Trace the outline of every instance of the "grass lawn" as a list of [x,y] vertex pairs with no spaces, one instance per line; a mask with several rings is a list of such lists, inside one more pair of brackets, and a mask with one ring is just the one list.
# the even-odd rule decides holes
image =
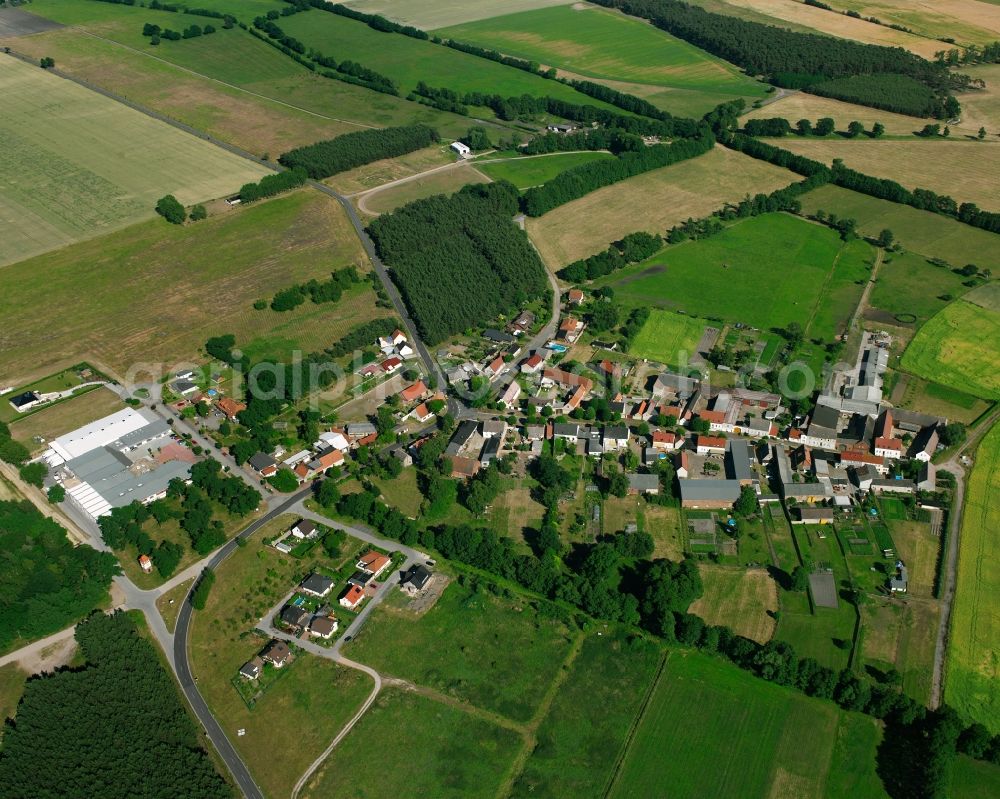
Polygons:
[[610,243],[638,230],[663,233],[666,229],[691,217],[700,218],[719,209],[725,202],[739,202],[748,193],[769,192],[793,183],[798,177],[787,170],[717,146],[704,155],[643,174],[597,190],[553,210],[541,217],[527,219],[526,229],[545,262],[554,269],[606,249]]
[[954,762],[951,792],[953,799],[980,799],[985,796],[995,796],[1000,795],[1000,767],[981,761],[977,761],[965,756],[958,756]]
[[483,588],[474,592],[453,581],[431,610],[419,618],[402,609],[401,594],[382,604],[356,639],[348,645],[345,654],[388,675],[399,677],[430,687],[476,706],[523,722],[532,717],[569,651],[572,633],[560,623],[543,617],[522,598],[513,601],[497,598]]
[[28,674],[15,663],[0,667],[0,742],[2,740],[4,721],[14,717],[16,708],[23,693]]
[[[377,799],[388,796],[421,796],[460,799],[492,799],[498,792],[522,744],[520,735],[451,705],[411,692],[390,688],[383,691],[355,728],[334,750],[300,795],[305,799]],[[378,763],[373,772],[373,757]]]
[[858,302],[872,253],[870,246],[858,240],[845,245],[834,231],[779,212],[751,218],[733,225],[711,238],[670,246],[644,262],[616,272],[598,283],[614,286],[616,298],[628,305],[653,305],[704,317],[731,320],[767,329],[799,322],[810,336],[830,340],[841,330]]
[[489,182],[489,179],[468,163],[456,167],[416,178],[407,182],[375,191],[358,199],[358,206],[361,211],[374,215],[386,213],[416,200],[439,194],[452,194],[466,185]]
[[113,392],[104,388],[96,388],[19,419],[9,427],[13,438],[23,443],[33,452],[37,452],[45,448],[46,442],[95,420],[113,413],[124,408],[124,402]]
[[969,290],[962,284],[965,279],[948,268],[935,266],[925,256],[912,252],[887,254],[879,270],[877,279],[870,296],[871,306],[895,315],[910,314],[917,316],[917,325],[923,324],[950,302],[942,297],[957,298]]
[[766,87],[727,63],[638,19],[593,6],[565,5],[490,18],[441,30],[440,35],[474,43],[509,54],[557,67],[588,78],[628,81],[672,89],[664,107],[677,113],[703,114],[719,103],[740,97],[749,101],[766,96]]
[[507,159],[476,164],[477,170],[487,175],[494,180],[507,180],[522,190],[545,183],[567,169],[589,162],[613,157],[609,152],[595,152],[561,153]]
[[552,96],[575,103],[586,103],[607,108],[612,107],[591,99],[567,86],[549,81],[539,76],[429,42],[400,35],[377,32],[364,23],[333,14],[313,10],[281,19],[280,26],[288,35],[297,38],[306,45],[341,60],[346,59],[354,60],[394,80],[403,96],[412,91],[421,80],[434,87],[447,87],[459,93],[473,92],[498,93],[506,97],[527,94],[538,96]]
[[589,636],[584,643],[537,734],[537,743],[515,784],[511,795],[512,799],[564,799],[599,795],[614,773],[615,765],[663,656],[657,648],[638,639],[630,642],[621,635],[605,633],[601,636]]
[[629,349],[630,354],[649,359],[671,366],[680,366],[688,363],[707,325],[704,320],[660,309],[653,309],[648,319],[633,341]]
[[908,570],[908,593],[918,597],[931,598],[935,571],[941,540],[931,532],[929,523],[902,519],[888,521],[891,536],[896,549],[896,554],[906,563]]
[[665,558],[679,562],[683,557],[685,546],[685,536],[680,508],[647,504],[642,508],[643,530],[654,538],[654,547],[653,558]]
[[762,643],[770,640],[774,633],[776,621],[769,613],[778,610],[778,587],[766,570],[760,569],[749,570],[701,563],[699,569],[704,587],[704,594],[690,606],[689,612],[699,616],[709,624],[730,626],[735,633]]
[[418,517],[423,497],[419,490],[417,483],[417,470],[413,468],[405,468],[398,477],[390,480],[384,479],[374,480],[375,485],[380,489],[388,504],[400,510],[404,515],[414,518]]
[[180,611],[182,602],[193,582],[193,578],[183,582],[161,595],[156,601],[157,609],[164,621],[168,630],[172,633],[175,627],[177,618]]
[[[668,784],[676,796],[748,797],[753,796],[884,796],[873,766],[878,732],[873,721],[843,713],[831,702],[808,698],[795,691],[757,679],[726,662],[696,653],[673,651],[648,705],[644,710],[609,794],[611,798],[656,795]],[[856,759],[845,763],[844,755],[856,755]]]
[[1000,312],[991,311],[963,300],[959,300],[950,304],[932,318],[923,326],[904,352],[901,363],[903,369],[930,380],[988,400],[1000,398],[1000,374],[995,367],[1000,361]]
[[986,725],[995,733],[1000,732],[1000,695],[995,688],[1000,677],[1000,617],[1000,538],[996,534],[1000,519],[1000,509],[996,500],[1000,493],[1000,426],[996,426],[979,444],[974,467],[967,488],[961,535],[956,590],[946,663],[945,700],[965,716]]
[[521,486],[501,492],[492,505],[491,515],[495,522],[497,532],[527,544],[526,530],[539,530],[545,511],[545,507],[533,499],[530,487]]
[[333,269],[353,264],[366,273],[369,263],[342,208],[333,200],[308,189],[239,209],[187,226],[175,226],[156,219],[0,270],[0,314],[5,320],[4,360],[8,379],[16,383],[89,357],[101,368],[120,375],[137,362],[167,369],[175,362],[196,360],[207,337],[224,333],[235,333],[239,347],[256,355],[288,358],[295,348],[310,352],[329,345],[358,323],[387,314],[375,306],[375,295],[366,281],[353,287],[336,303],[317,305],[308,302],[291,312],[255,311],[251,304],[297,282],[328,276]]
[[0,159],[0,179],[5,187],[0,204],[0,218],[7,220],[6,231],[0,243],[0,265],[124,227],[132,222],[154,216],[153,205],[164,194],[173,194],[186,205],[223,196],[266,174],[267,170],[132,109],[16,59],[4,55],[0,75],[0,90],[5,100],[0,132],[5,144]]
[[968,424],[976,419],[989,407],[989,403],[964,392],[910,375],[904,375],[906,382],[900,399],[896,404],[902,407],[911,408]]
[[910,601],[905,604],[876,598],[862,607],[863,636],[862,655],[865,663],[880,669],[895,668],[902,674],[904,691],[919,701],[929,702],[931,688],[934,656],[939,618],[938,603]]
[[[998,235],[978,229],[941,215],[865,195],[835,186],[827,185],[803,195],[801,199],[804,212],[811,214],[820,209],[843,218],[857,219],[859,230],[865,235],[877,237],[883,228],[892,230],[896,238],[907,250],[931,257],[941,258],[958,268],[972,261],[982,267],[1000,268],[1000,252],[997,247]],[[879,291],[876,285],[873,296]],[[887,268],[884,264],[879,273]]]
[[[198,680],[198,688],[268,797],[287,797],[297,779],[336,735],[371,690],[371,680],[360,672],[340,667],[329,661],[300,653],[250,711],[231,682],[241,665],[254,655],[268,640],[250,631],[262,615],[309,571],[309,564],[261,546],[260,541],[295,520],[287,515],[275,520],[220,566],[205,610],[195,612],[190,643],[192,669]],[[241,727],[247,731],[242,737],[234,733]]]

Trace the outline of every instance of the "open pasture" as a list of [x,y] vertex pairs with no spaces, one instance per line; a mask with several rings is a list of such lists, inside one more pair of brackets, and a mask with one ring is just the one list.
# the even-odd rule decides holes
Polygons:
[[545,183],[567,169],[589,162],[614,157],[609,153],[596,151],[594,152],[561,153],[505,159],[489,160],[482,162],[476,162],[476,169],[494,180],[507,180],[522,190]]
[[[835,186],[827,185],[803,195],[802,200],[803,212],[812,214],[821,209],[842,218],[854,218],[858,223],[858,229],[865,235],[875,237],[885,228],[892,230],[896,239],[905,249],[929,257],[941,258],[957,268],[971,262],[1000,271],[1000,236],[962,223],[948,217],[865,195]],[[873,298],[879,290],[877,286],[873,291]],[[880,272],[890,265],[884,264]]]
[[432,609],[418,619],[402,607],[399,597],[382,604],[347,650],[347,655],[384,673],[435,689],[472,705],[521,721],[530,720],[570,650],[571,633],[565,626],[540,614],[520,599],[513,603],[490,595],[484,588],[475,592],[452,581]]
[[767,329],[798,322],[808,335],[831,340],[842,328],[856,305],[862,289],[858,282],[867,276],[871,248],[862,242],[843,243],[834,231],[787,214],[766,214],[738,222],[710,238],[670,246],[643,262],[616,272],[600,281],[600,285],[612,285],[618,298],[628,305],[652,305],[709,318],[723,319]]
[[362,212],[373,215],[387,213],[416,200],[439,194],[452,194],[468,184],[485,183],[490,180],[468,163],[413,178],[397,184],[376,189],[357,198],[358,207]]
[[955,762],[951,787],[953,799],[979,799],[984,796],[1000,795],[1000,767],[980,760],[974,760],[965,756],[959,756]]
[[916,409],[952,420],[969,424],[987,410],[989,403],[970,394],[910,375],[902,375],[903,385],[899,398],[894,397],[894,403],[902,407]]
[[848,167],[876,177],[894,180],[908,189],[925,188],[952,197],[959,202],[974,202],[985,210],[1000,211],[1000,144],[988,141],[969,141],[934,139],[915,139],[910,141],[861,139],[810,139],[793,136],[781,139],[781,147],[826,164],[838,158]]
[[255,311],[251,304],[297,282],[328,276],[333,269],[353,264],[366,273],[369,263],[340,204],[310,189],[240,208],[194,224],[176,227],[156,218],[110,235],[0,269],[0,314],[5,321],[0,338],[8,382],[21,383],[86,359],[118,376],[136,362],[169,364],[196,358],[208,337],[233,332],[240,346],[262,357],[287,357],[294,348],[309,352],[328,346],[354,325],[388,312],[375,307],[375,296],[366,281],[354,286],[336,303],[317,305],[308,302],[291,312]]
[[741,97],[749,101],[766,96],[767,87],[744,74],[736,67],[640,20],[603,8],[581,4],[572,4],[507,15],[442,29],[440,35],[474,43],[564,70],[588,79],[610,79],[673,89],[689,94],[703,105],[702,114],[718,103]]
[[[886,253],[869,299],[873,307],[895,315],[912,315],[917,317],[916,324],[921,325],[944,308],[950,300],[962,295],[969,290],[962,284],[966,278],[956,274],[951,268],[935,266],[925,256],[912,252]],[[996,241],[1000,247],[1000,236]]]
[[725,202],[738,202],[748,194],[767,193],[796,181],[798,176],[784,169],[717,146],[704,155],[640,175],[594,191],[579,199],[561,206],[540,217],[526,220],[526,229],[546,264],[555,269],[603,250],[613,241],[637,230],[660,233],[690,217],[699,218],[719,209]]
[[184,205],[219,197],[267,174],[265,169],[116,102],[8,56],[3,56],[0,72],[0,92],[4,99],[4,112],[0,119],[0,135],[5,143],[0,152],[0,215],[6,232],[0,240],[0,266],[153,216],[156,199],[172,192]]
[[967,488],[960,543],[957,583],[946,662],[945,700],[966,717],[981,722],[995,733],[1000,732],[1000,695],[995,688],[1000,676],[1000,605],[997,598],[1000,591],[1000,537],[996,534],[1000,521],[1000,506],[996,503],[1000,492],[1000,426],[995,426],[980,444],[976,452],[976,460]]
[[[405,97],[421,80],[434,87],[446,87],[460,93],[469,92],[497,93],[507,96],[526,94],[557,97],[576,103],[583,103],[586,96],[564,85],[552,82],[536,75],[426,41],[400,35],[375,31],[365,23],[322,11],[313,10],[281,19],[280,26],[289,35],[298,39],[306,45],[337,58],[354,60],[394,80]],[[587,98],[586,103],[602,106],[598,101]]]
[[[641,717],[608,795],[612,798],[661,795],[663,786],[671,785],[671,795],[727,797],[812,797],[885,796],[874,770],[878,730],[875,721],[840,711],[833,703],[809,698],[795,691],[759,680],[724,661],[691,652],[673,652]],[[843,745],[843,737],[850,737],[850,744]]]
[[901,47],[929,59],[945,45],[941,42],[881,26],[792,0],[727,0],[713,9],[719,13],[731,13],[735,16],[742,16],[741,11],[749,10],[770,17],[769,23],[781,27],[785,22],[835,37],[854,40],[862,43],[875,44],[892,47]]
[[377,13],[389,18],[429,31],[448,25],[454,25],[495,16],[501,9],[504,14],[566,4],[571,0],[504,0],[502,8],[493,0],[472,0],[458,4],[452,0],[349,0],[347,6],[368,13]]
[[987,400],[1000,399],[1000,374],[995,366],[1000,362],[1000,312],[991,311],[959,299],[946,307],[924,325],[904,352],[901,363],[902,368],[919,376]]
[[977,133],[980,127],[985,127],[988,133],[987,141],[995,141],[1000,132],[1000,64],[981,64],[962,69],[973,78],[982,79],[986,84],[984,89],[961,93],[958,97],[962,106],[962,119],[960,125],[964,132]]
[[689,612],[699,616],[708,624],[729,626],[737,634],[765,644],[773,635],[776,623],[771,614],[778,610],[778,593],[776,584],[765,569],[748,570],[700,563],[699,570],[704,586],[704,594],[690,606]]
[[388,796],[423,796],[444,799],[491,799],[496,796],[523,743],[519,734],[463,709],[410,691],[390,689],[383,691],[355,728],[333,751],[299,794],[305,799],[377,799]]
[[653,309],[649,318],[633,341],[629,350],[630,354],[672,366],[679,367],[688,362],[693,355],[706,325],[704,320],[659,309]]
[[896,668],[902,676],[903,688],[906,693],[922,702],[929,702],[930,695],[939,611],[936,602],[913,602],[901,603],[879,599],[864,605],[862,611],[863,639],[862,654],[865,662],[880,670]]

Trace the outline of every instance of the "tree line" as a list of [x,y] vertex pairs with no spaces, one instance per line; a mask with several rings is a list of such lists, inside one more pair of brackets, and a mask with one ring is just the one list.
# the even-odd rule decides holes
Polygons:
[[150,23],[145,23],[141,32],[144,37],[150,38],[150,44],[155,46],[159,44],[162,39],[174,41],[185,39],[196,38],[203,35],[209,35],[215,33],[216,29],[212,25],[208,24],[203,27],[193,24],[183,30],[183,32],[178,32],[171,29],[162,28],[158,25]]
[[577,283],[595,279],[608,274],[626,265],[642,261],[658,252],[663,247],[663,239],[658,235],[640,231],[626,235],[620,240],[612,243],[605,251],[569,264],[557,273],[562,280]]
[[7,799],[58,799],[69,794],[110,799],[152,799],[169,796],[190,796],[202,799],[230,799],[232,791],[213,766],[210,756],[199,744],[197,730],[178,697],[174,682],[161,663],[153,644],[141,635],[128,614],[118,611],[110,615],[96,613],[77,627],[75,635],[86,663],[81,667],[41,675],[28,681],[14,721],[7,725],[0,754],[0,784]]
[[527,190],[524,195],[523,204],[524,211],[530,216],[540,216],[558,206],[579,198],[597,189],[649,171],[702,155],[712,149],[716,140],[706,126],[698,138],[679,139],[670,144],[654,145],[635,152],[624,152],[615,158],[589,162],[566,170],[544,184]]
[[960,114],[960,104],[952,94],[942,95],[909,75],[890,74],[846,76],[812,84],[805,89],[809,93],[897,113],[920,117],[934,117],[940,119],[949,119]]
[[[788,119],[777,117],[772,118],[760,118],[746,120],[743,126],[743,133],[752,137],[781,137],[791,134],[802,136],[816,136],[823,137],[828,136],[835,132],[835,123],[832,118],[826,117],[816,120],[815,124],[809,119],[799,119],[794,128]],[[857,121],[851,121],[843,133],[849,138],[855,138],[865,132],[863,124]],[[883,123],[875,122],[868,134],[872,138],[879,138],[884,135],[885,129]]]
[[[907,76],[942,97],[943,104],[950,88],[964,88],[968,83],[968,77],[951,75],[944,66],[930,62],[902,48],[867,44],[811,33],[800,32],[713,12],[675,0],[594,0],[600,5],[621,10],[625,13],[647,19],[654,25],[744,69],[752,75],[763,75],[770,83],[788,88],[807,88],[838,78],[858,76],[859,83],[851,87],[852,95],[870,100],[882,98],[887,75]],[[827,96],[835,96],[836,87],[826,86]],[[957,108],[957,102],[951,97],[950,103]]]
[[[277,292],[269,305],[273,311],[283,312],[291,310],[304,303],[307,298],[315,304],[319,304],[339,301],[344,291],[361,280],[354,266],[349,266],[332,272],[330,279],[321,282],[314,279],[302,284],[295,285]],[[260,310],[260,305],[266,306],[266,302],[257,302],[254,306]]]
[[242,185],[238,193],[241,202],[246,203],[267,198],[304,185],[308,178],[305,169],[292,168],[283,172],[267,175],[257,182],[252,182]]
[[279,157],[279,163],[291,169],[301,168],[312,179],[323,179],[346,170],[382,159],[395,157],[432,145],[440,140],[437,131],[426,125],[414,125],[357,131],[290,150]]
[[333,357],[341,357],[354,351],[371,345],[377,338],[389,335],[401,325],[395,317],[389,317],[362,323],[354,327],[337,342],[326,350]]
[[117,560],[110,553],[98,551],[87,545],[73,547],[61,525],[41,513],[30,501],[0,501],[0,570],[0,652],[6,651],[15,641],[39,639],[65,628],[85,616],[105,601],[112,577],[120,572]]
[[501,314],[509,313],[547,288],[544,267],[526,235],[511,219],[519,211],[519,196],[515,186],[503,181],[497,183],[467,186],[451,196],[440,195],[416,201],[374,220],[368,227],[379,255],[389,266],[424,340],[433,345],[460,331],[483,324]]

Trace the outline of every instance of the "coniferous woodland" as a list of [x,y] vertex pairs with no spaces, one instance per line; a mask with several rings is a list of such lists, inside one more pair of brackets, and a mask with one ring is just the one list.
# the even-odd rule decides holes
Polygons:
[[87,664],[80,669],[59,671],[29,680],[15,718],[5,731],[0,757],[0,792],[7,799],[61,799],[72,796],[108,799],[156,799],[179,796],[218,799],[232,797],[232,792],[214,768],[206,752],[199,744],[195,727],[178,698],[174,682],[162,665],[151,643],[140,636],[132,620],[122,612],[111,615],[95,614],[78,626],[75,634]]
[[511,219],[518,211],[519,194],[513,185],[503,182],[468,186],[452,196],[439,195],[414,202],[372,221],[369,230],[381,258],[388,264],[424,340],[433,345],[453,334],[512,311],[528,299],[536,297],[547,288],[544,268],[525,234]]
[[430,145],[440,140],[437,131],[425,125],[415,125],[358,131],[290,150],[279,158],[279,163],[291,169],[302,168],[312,179],[322,179],[352,168],[386,158],[396,157]]
[[[967,87],[969,77],[950,73],[943,64],[933,63],[901,48],[867,44],[818,34],[800,32],[713,12],[675,0],[593,0],[598,4],[646,19],[656,26],[742,68],[752,75],[761,75],[775,85],[812,91],[836,98],[916,115],[932,114],[944,118],[958,114],[959,104],[947,91]],[[832,80],[854,76],[853,80],[846,82]],[[926,91],[919,92],[913,84],[923,85]],[[931,108],[928,103],[928,95],[935,97]],[[888,109],[890,101],[896,108]]]

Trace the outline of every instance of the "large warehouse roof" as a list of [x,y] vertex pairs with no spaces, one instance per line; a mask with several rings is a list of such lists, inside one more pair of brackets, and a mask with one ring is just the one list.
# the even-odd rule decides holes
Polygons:
[[56,466],[85,454],[94,449],[105,446],[155,421],[156,417],[148,417],[132,409],[126,409],[102,418],[55,439],[50,444],[50,448],[46,455],[46,459],[51,465]]

